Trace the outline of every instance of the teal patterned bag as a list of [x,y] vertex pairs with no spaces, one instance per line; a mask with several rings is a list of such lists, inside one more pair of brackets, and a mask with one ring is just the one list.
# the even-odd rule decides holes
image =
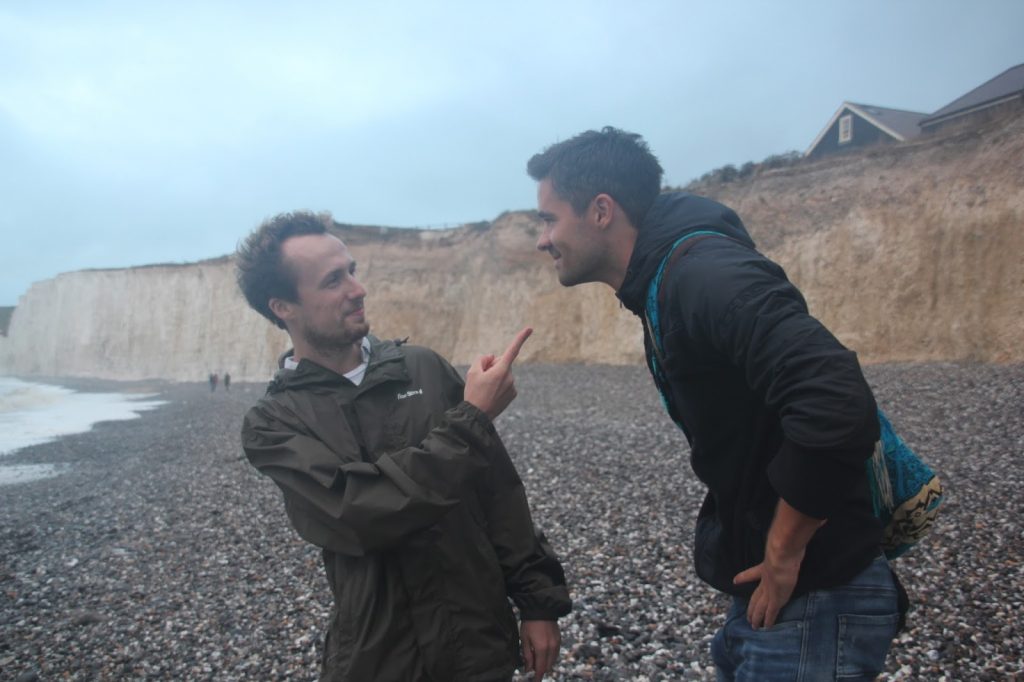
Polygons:
[[933,524],[943,500],[943,491],[939,479],[930,467],[917,457],[896,433],[886,416],[879,409],[878,414],[881,437],[868,464],[874,512],[885,528],[882,545],[885,555],[891,559],[900,556],[927,534]]

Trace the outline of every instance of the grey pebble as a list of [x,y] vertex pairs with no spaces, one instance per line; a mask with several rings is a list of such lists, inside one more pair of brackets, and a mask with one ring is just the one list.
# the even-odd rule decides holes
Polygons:
[[[152,385],[170,403],[131,421],[99,423],[92,431],[16,452],[4,462],[69,464],[65,475],[0,489],[0,680],[216,679],[220,681],[315,679],[330,599],[317,550],[299,540],[287,523],[278,490],[247,465],[237,440],[243,413],[262,394],[263,386],[232,383],[232,393],[210,393],[206,383]],[[709,639],[722,621],[727,601],[694,577],[691,560],[693,522],[705,489],[689,470],[685,441],[663,411],[644,367],[521,365],[516,368],[519,397],[496,423],[524,479],[537,523],[563,560],[577,608],[562,621],[563,649],[553,680],[714,680]],[[1024,495],[1020,494],[1024,480],[1024,366],[933,363],[867,367],[866,374],[901,436],[933,465],[945,484],[947,503],[930,537],[894,564],[914,603],[907,627],[891,648],[883,680],[998,680],[1024,678]],[[67,383],[89,390],[124,390],[125,384],[80,380]]]

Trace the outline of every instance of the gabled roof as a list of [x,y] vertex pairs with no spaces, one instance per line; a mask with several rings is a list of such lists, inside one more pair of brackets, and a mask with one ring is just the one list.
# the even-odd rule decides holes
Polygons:
[[919,122],[928,115],[925,113],[860,104],[849,103],[850,107],[859,114],[901,141],[912,139],[920,134]]
[[881,130],[899,141],[905,141],[918,136],[921,131],[918,123],[928,115],[923,113],[848,102],[843,102],[804,154],[810,154],[821,141],[829,130],[846,110],[850,111],[865,119]]
[[925,125],[956,115],[966,113],[971,110],[987,107],[1018,95],[1024,90],[1024,63],[1010,68],[926,117],[920,124]]

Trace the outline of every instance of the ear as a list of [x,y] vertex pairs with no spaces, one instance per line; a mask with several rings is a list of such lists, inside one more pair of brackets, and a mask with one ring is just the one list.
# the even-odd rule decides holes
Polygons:
[[293,304],[283,299],[277,298],[271,298],[268,302],[268,306],[273,314],[286,323],[288,322],[293,310]]
[[612,222],[615,210],[617,205],[612,197],[605,193],[599,193],[592,201],[591,205],[594,219],[598,227],[604,228],[609,226]]

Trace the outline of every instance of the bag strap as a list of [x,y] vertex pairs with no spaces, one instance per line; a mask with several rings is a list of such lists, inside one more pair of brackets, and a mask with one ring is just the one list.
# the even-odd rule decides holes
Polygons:
[[662,284],[665,273],[672,265],[700,241],[714,237],[733,239],[722,233],[711,230],[698,230],[684,235],[675,241],[660,263],[655,275],[650,281],[644,309],[643,320],[650,340],[653,353],[648,359],[649,368],[652,374],[664,408],[673,420],[689,439],[689,433],[685,425],[678,419],[672,406],[672,401],[667,379],[662,368],[664,364],[664,354],[662,342],[659,311],[665,299],[665,294],[662,289]]
[[737,241],[721,232],[710,230],[698,230],[684,235],[675,241],[661,262],[649,285],[645,308],[645,319],[655,352],[659,362],[663,361],[664,350],[661,342],[660,310],[665,301],[666,295],[662,285],[665,274],[674,264],[699,242],[710,238],[719,237]]

